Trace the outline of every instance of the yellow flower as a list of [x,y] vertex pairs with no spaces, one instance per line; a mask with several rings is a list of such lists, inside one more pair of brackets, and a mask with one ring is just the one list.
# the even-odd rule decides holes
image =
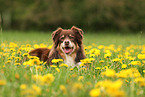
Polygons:
[[138,54],[137,58],[138,56],[138,59],[145,59],[145,54]]
[[40,60],[38,59],[34,59],[31,61],[33,65],[40,65]]
[[34,48],[39,48],[40,46],[38,44],[34,44]]
[[0,86],[5,85],[6,85],[6,81],[4,80],[0,80]]
[[25,89],[27,88],[27,85],[25,84],[23,84],[19,87],[24,90]]
[[47,48],[50,49],[54,46],[52,45],[51,45]]
[[23,57],[27,57],[29,54],[28,53],[24,53],[23,56]]
[[74,68],[70,68],[71,72]]
[[80,67],[84,66],[84,63],[81,62],[80,66],[79,64]]
[[31,47],[31,45],[30,44],[26,44],[26,47]]
[[60,89],[65,95],[67,92],[67,90],[65,86],[64,85],[60,85]]
[[62,62],[64,60],[62,59],[54,59],[50,62],[55,63]]
[[122,68],[126,68],[128,66],[126,64],[122,64]]
[[90,57],[95,57],[95,54],[90,54]]
[[25,65],[33,66],[32,62],[31,61],[33,60],[30,60],[23,63],[23,65],[24,65],[27,66]]
[[54,68],[58,67],[55,65],[50,65],[50,67]]
[[84,77],[83,76],[79,76],[78,81],[80,81],[84,79]]
[[82,63],[92,63],[90,62],[95,60],[96,59],[92,58],[88,58],[80,60]]
[[15,75],[16,80],[17,79],[19,79],[19,74],[17,72]]
[[15,63],[14,65],[18,66],[22,64],[19,63]]
[[94,69],[99,69],[97,70],[101,69],[101,67],[97,67]]
[[108,53],[104,55],[104,58],[109,58],[111,55],[111,53]]
[[96,56],[100,55],[100,50],[99,50],[95,48],[91,49],[89,53],[90,53],[90,57],[94,57],[96,54]]
[[74,83],[72,87],[72,90],[75,91],[82,89],[83,87],[82,83]]
[[38,70],[42,71],[43,67],[41,66],[36,66],[36,70]]
[[51,84],[54,80],[54,76],[51,74],[46,74],[48,75],[44,75],[42,78],[42,82],[45,84]]
[[100,96],[101,92],[100,94],[100,89],[96,88],[98,89],[92,89],[89,93],[91,97],[96,97]]
[[125,92],[122,90],[116,90],[107,88],[109,89],[106,90],[110,97],[125,97]]
[[9,60],[5,62],[5,64],[9,64],[13,61]]
[[67,64],[63,64],[63,63],[58,66],[60,67],[68,67],[68,65]]
[[100,45],[99,44],[98,49],[103,49],[104,47],[104,45]]
[[101,63],[106,62],[104,60],[100,60],[99,63]]
[[133,61],[129,64],[136,65],[141,65],[141,62],[139,61]]
[[143,77],[139,77],[135,79],[135,82],[145,82],[145,79]]
[[60,69],[59,68],[55,68],[56,71],[59,72],[60,72]]
[[36,93],[36,94],[40,95],[41,93],[41,88],[37,86],[34,84],[33,83],[32,87]]
[[121,60],[118,58],[116,58],[111,61],[113,62],[119,62]]
[[106,71],[101,73],[103,76],[112,77],[116,76],[115,75],[115,71],[111,69],[107,69]]

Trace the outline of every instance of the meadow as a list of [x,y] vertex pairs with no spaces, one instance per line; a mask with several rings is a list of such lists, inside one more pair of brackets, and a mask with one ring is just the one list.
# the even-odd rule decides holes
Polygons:
[[81,61],[80,66],[74,68],[70,67],[63,63],[63,60],[59,59],[53,59],[53,65],[46,67],[46,62],[42,62],[36,57],[29,56],[28,53],[29,51],[35,49],[33,48],[46,47],[51,48],[52,46],[51,33],[37,32],[30,32],[8,31],[0,32],[0,97],[103,97],[136,97],[141,96],[139,97],[144,97],[145,93],[145,42],[144,33],[140,32],[136,34],[126,33],[122,34],[117,32],[115,33],[107,33],[103,32],[95,33],[84,33],[84,44],[85,54],[87,58]]

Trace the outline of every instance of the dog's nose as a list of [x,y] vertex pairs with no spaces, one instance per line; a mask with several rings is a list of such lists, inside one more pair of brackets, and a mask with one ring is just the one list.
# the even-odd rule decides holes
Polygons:
[[67,39],[65,42],[65,45],[69,45],[69,41]]

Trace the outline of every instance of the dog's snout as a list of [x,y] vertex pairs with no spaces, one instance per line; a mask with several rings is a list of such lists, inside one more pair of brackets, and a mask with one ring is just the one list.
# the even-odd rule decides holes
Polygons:
[[65,43],[65,45],[69,45],[69,40],[66,40]]

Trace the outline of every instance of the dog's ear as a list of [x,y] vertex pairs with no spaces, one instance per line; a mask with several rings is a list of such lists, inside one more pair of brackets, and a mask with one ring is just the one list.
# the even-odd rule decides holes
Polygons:
[[59,27],[59,28],[52,33],[52,39],[55,45],[55,49],[57,47],[59,40],[59,36],[63,29]]
[[76,39],[79,46],[79,48],[82,44],[82,41],[84,32],[80,29],[74,26],[70,29],[75,33],[75,34],[77,38],[78,39]]

